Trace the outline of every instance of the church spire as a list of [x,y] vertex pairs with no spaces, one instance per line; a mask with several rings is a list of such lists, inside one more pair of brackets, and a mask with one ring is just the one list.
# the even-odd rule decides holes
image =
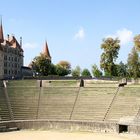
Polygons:
[[3,43],[4,41],[3,30],[2,23],[2,19],[1,17],[0,29],[0,43]]
[[43,53],[47,58],[51,60],[51,58],[48,46],[47,42],[46,40],[44,49]]

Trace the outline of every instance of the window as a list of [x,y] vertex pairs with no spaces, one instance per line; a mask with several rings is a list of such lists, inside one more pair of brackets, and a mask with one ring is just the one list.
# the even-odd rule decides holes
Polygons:
[[17,68],[17,64],[15,62],[15,68]]
[[17,54],[17,51],[15,49],[15,54]]
[[5,54],[4,56],[4,60],[7,60],[7,56]]
[[4,67],[7,67],[7,62],[4,62]]
[[15,70],[15,76],[17,74],[17,70]]
[[4,74],[7,74],[7,69],[4,69]]
[[17,62],[17,57],[15,57],[14,61]]
[[7,52],[7,48],[4,48],[4,51]]

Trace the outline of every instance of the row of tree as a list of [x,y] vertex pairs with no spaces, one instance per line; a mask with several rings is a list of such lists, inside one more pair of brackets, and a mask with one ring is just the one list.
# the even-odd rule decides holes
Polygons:
[[89,70],[87,69],[85,69],[81,70],[80,66],[77,66],[75,69],[71,70],[71,64],[67,61],[61,61],[57,64],[55,66],[52,62],[51,64],[50,58],[49,60],[44,54],[40,54],[40,55],[35,57],[30,65],[31,68],[39,75],[44,76],[53,75],[64,76],[70,74],[72,74],[73,77],[86,76],[91,76],[91,74]]
[[113,76],[122,77],[131,77],[136,78],[140,77],[140,59],[139,55],[140,45],[140,35],[138,35],[134,37],[134,46],[129,54],[127,59],[127,63],[125,65],[122,61],[118,64],[117,65],[116,60],[118,57],[120,46],[120,41],[116,38],[117,39],[110,38],[104,39],[102,44],[101,45],[101,49],[103,49],[103,53],[102,53],[100,62],[100,66],[103,71],[105,76],[109,76],[109,77]]
[[140,59],[139,55],[140,47],[140,35],[138,35],[134,37],[134,46],[132,49],[132,50],[128,56],[127,62],[125,65],[122,61],[118,64],[116,63],[116,59],[117,60],[120,48],[120,39],[119,41],[117,37],[116,39],[110,38],[103,39],[103,41],[101,45],[101,48],[103,51],[101,55],[100,64],[100,70],[96,64],[95,63],[92,67],[92,75],[89,70],[85,68],[86,69],[81,70],[80,66],[76,66],[75,69],[71,69],[71,64],[67,61],[61,61],[57,64],[55,65],[43,54],[38,55],[40,56],[35,57],[30,65],[34,71],[40,75],[44,76],[51,75],[57,75],[61,76],[70,75],[70,74],[74,77],[85,76],[89,76],[93,75],[95,77],[100,77],[104,76],[109,77],[131,77],[135,78],[140,77]]
[[30,67],[34,70],[37,75],[45,76],[52,75],[56,75],[63,76],[67,75],[71,73],[71,66],[69,62],[65,61],[61,61],[57,64],[55,65],[52,63],[50,62],[52,61],[45,56],[47,55],[41,54],[40,55],[35,57],[29,66]]

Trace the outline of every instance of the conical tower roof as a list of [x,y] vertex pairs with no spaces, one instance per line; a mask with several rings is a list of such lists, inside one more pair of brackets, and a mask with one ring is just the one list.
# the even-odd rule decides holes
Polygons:
[[3,43],[4,42],[3,29],[2,24],[2,20],[1,18],[0,29],[0,43]]
[[47,42],[46,40],[44,49],[43,53],[45,56],[51,60],[51,58],[48,46]]

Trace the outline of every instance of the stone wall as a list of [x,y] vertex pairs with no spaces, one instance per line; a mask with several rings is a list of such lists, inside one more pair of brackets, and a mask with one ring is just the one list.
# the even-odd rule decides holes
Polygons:
[[[56,130],[71,131],[94,132],[103,132],[107,133],[108,132],[119,133],[119,127],[121,124],[114,123],[109,122],[105,122],[89,121],[72,121],[62,120],[64,121],[56,120],[19,120],[17,121],[10,121],[0,122],[0,129],[2,125],[3,126],[6,126],[8,128],[16,127],[20,129],[24,129],[41,130]],[[128,130],[127,133],[140,135],[140,124],[125,124],[128,126]],[[124,123],[123,125],[125,125]]]
[[45,130],[59,130],[76,131],[81,131],[98,132],[117,132],[116,125],[117,127],[116,123],[105,122],[101,122],[85,121],[68,121],[50,120],[20,120],[18,121],[14,121],[0,122],[0,125],[6,125],[8,127],[15,127],[15,126],[19,128],[20,129],[24,129]]
[[137,124],[130,124],[132,125],[128,125],[128,133],[130,133],[140,135],[140,123],[139,125]]

